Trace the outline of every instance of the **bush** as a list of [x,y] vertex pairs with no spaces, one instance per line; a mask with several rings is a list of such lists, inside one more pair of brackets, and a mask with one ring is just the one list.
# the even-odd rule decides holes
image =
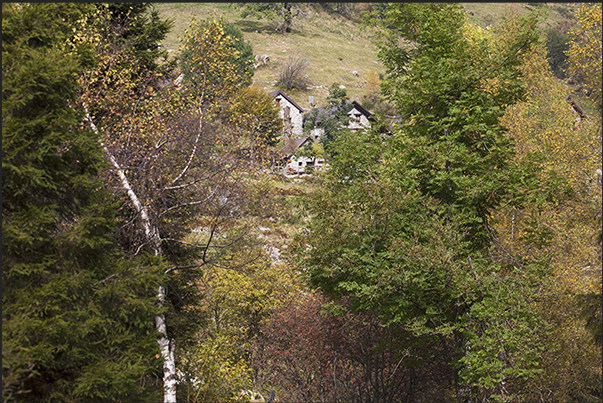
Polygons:
[[546,37],[547,59],[553,73],[557,76],[563,78],[565,77],[565,70],[568,66],[566,53],[569,48],[570,35],[562,32],[559,30],[554,28],[550,28],[545,31]]
[[289,57],[282,70],[278,81],[278,85],[288,90],[295,89],[305,90],[308,86],[312,84],[308,77],[305,73],[307,68],[309,67],[309,63],[306,59],[299,57]]

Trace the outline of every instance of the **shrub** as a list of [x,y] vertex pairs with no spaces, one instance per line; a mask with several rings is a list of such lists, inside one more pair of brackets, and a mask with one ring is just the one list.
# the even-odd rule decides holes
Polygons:
[[569,49],[569,43],[570,35],[554,28],[550,28],[545,31],[546,37],[546,46],[548,55],[547,58],[552,71],[557,76],[563,78],[565,77],[565,70],[568,66],[566,53]]
[[306,70],[309,66],[309,62],[305,59],[301,57],[290,57],[282,68],[278,82],[278,85],[288,90],[295,89],[305,90],[308,86],[312,84],[307,75]]

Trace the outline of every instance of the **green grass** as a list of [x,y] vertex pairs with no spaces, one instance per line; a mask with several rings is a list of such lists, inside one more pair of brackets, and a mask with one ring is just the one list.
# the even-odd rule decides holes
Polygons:
[[[285,91],[301,107],[308,108],[309,96],[313,96],[315,104],[319,106],[326,104],[328,89],[335,82],[345,86],[350,99],[361,101],[363,95],[368,93],[365,76],[371,70],[383,74],[385,70],[378,60],[377,53],[370,31],[366,31],[358,24],[336,14],[328,14],[318,6],[308,7],[305,13],[293,21],[291,33],[283,35],[275,31],[280,21],[250,18],[240,18],[240,8],[228,3],[156,3],[160,17],[174,20],[174,27],[162,45],[176,55],[180,44],[179,38],[189,26],[192,17],[202,19],[215,15],[235,24],[243,31],[245,38],[252,46],[255,54],[267,54],[270,58],[270,64],[256,69],[253,83],[269,91],[275,90],[279,72],[290,56],[305,58],[310,63],[307,73],[315,88],[303,91],[297,90]],[[511,10],[523,14],[534,8],[526,3],[461,3],[467,11],[469,22],[483,25],[489,25],[500,20],[504,13]],[[571,24],[571,20],[566,17],[572,13],[572,6],[566,3],[547,3],[548,17],[540,26],[559,26]],[[351,75],[351,71],[358,71],[358,76]]]
[[[311,82],[318,88],[302,91],[297,90],[287,91],[288,95],[302,107],[307,108],[309,96],[313,96],[315,105],[325,104],[329,86],[335,82],[345,85],[349,98],[358,100],[367,92],[365,75],[372,69],[379,73],[385,72],[384,68],[378,61],[375,48],[369,34],[358,25],[342,17],[311,9],[293,22],[291,34],[282,35],[276,31],[279,22],[250,18],[244,19],[240,18],[240,10],[227,4],[215,3],[155,3],[162,18],[174,19],[174,27],[162,45],[176,55],[180,44],[179,38],[188,27],[192,17],[199,19],[206,18],[214,13],[218,17],[223,17],[237,26],[243,31],[245,38],[252,46],[255,54],[268,54],[271,63],[256,70],[253,83],[269,91],[275,90],[280,70],[290,57],[302,57],[309,62],[307,73]],[[358,76],[351,75],[351,71],[358,71]]]

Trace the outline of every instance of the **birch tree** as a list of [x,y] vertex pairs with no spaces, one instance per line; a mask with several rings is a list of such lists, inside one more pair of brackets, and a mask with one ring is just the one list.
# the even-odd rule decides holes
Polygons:
[[[247,196],[242,190],[245,180],[238,172],[243,161],[236,152],[237,140],[232,138],[232,131],[220,122],[221,104],[238,89],[236,69],[231,62],[236,51],[224,35],[221,22],[213,19],[197,25],[188,34],[194,41],[184,41],[184,50],[193,43],[192,69],[197,73],[194,87],[181,87],[174,83],[176,77],[138,68],[134,54],[114,38],[120,35],[119,28],[107,31],[110,37],[103,38],[97,33],[98,26],[83,20],[81,26],[82,40],[95,46],[99,59],[98,67],[81,75],[81,94],[78,105],[86,112],[86,124],[99,135],[105,157],[112,167],[106,183],[117,198],[123,201],[120,215],[124,222],[118,234],[121,244],[133,256],[144,253],[159,257],[170,264],[164,272],[164,283],[157,288],[156,300],[163,312],[154,318],[163,363],[164,402],[175,402],[178,379],[175,351],[175,339],[184,336],[177,325],[167,325],[168,318],[178,324],[178,309],[192,292],[186,285],[196,269],[215,260],[219,250],[227,248],[246,235],[245,228],[239,229],[231,218],[243,214]],[[185,242],[182,236],[194,229],[206,233],[201,242]],[[173,305],[168,288],[179,289],[178,303]],[[102,8],[94,19],[104,24],[107,20]],[[219,85],[209,78],[221,77]]]

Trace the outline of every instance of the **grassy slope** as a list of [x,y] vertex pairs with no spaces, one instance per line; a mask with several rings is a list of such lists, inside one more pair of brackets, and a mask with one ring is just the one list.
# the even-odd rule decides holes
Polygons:
[[[213,12],[238,26],[244,32],[245,40],[251,43],[255,54],[267,54],[270,58],[269,65],[257,69],[254,78],[255,84],[269,91],[275,90],[275,81],[283,64],[291,57],[302,57],[310,63],[307,73],[315,88],[304,91],[286,91],[301,107],[308,107],[308,97],[313,95],[315,104],[320,105],[324,103],[328,94],[328,87],[335,82],[345,85],[349,96],[353,99],[358,99],[364,93],[363,88],[365,81],[364,75],[373,69],[377,72],[384,72],[383,68],[378,62],[375,49],[367,33],[357,24],[338,16],[330,16],[324,12],[318,13],[312,10],[295,20],[290,34],[282,35],[277,32],[278,20],[240,19],[240,9],[223,4],[213,3],[200,3],[178,4],[155,4],[162,17],[174,19],[175,26],[163,45],[170,50],[177,51],[179,44],[177,37],[187,28],[191,18],[205,18]],[[352,75],[351,71],[357,71],[359,76]]]
[[[370,34],[359,25],[335,14],[329,15],[318,7],[311,9],[295,20],[290,34],[282,35],[276,32],[278,21],[259,20],[252,18],[240,19],[240,9],[227,3],[155,3],[162,18],[174,19],[175,26],[164,42],[164,46],[176,55],[180,43],[179,38],[188,27],[192,18],[203,19],[213,14],[235,24],[244,32],[245,40],[251,43],[255,54],[267,54],[270,58],[270,64],[256,70],[254,81],[256,85],[269,91],[276,89],[275,84],[281,68],[291,55],[305,58],[310,64],[307,73],[315,88],[304,91],[287,91],[288,95],[301,106],[307,108],[309,96],[314,96],[314,104],[320,106],[325,104],[329,86],[336,82],[346,86],[346,90],[350,98],[360,101],[362,96],[367,93],[365,76],[371,70],[382,74],[385,70],[378,60]],[[522,14],[528,12],[532,8],[524,3],[462,3],[466,8],[470,22],[485,25],[495,22],[509,9]],[[549,16],[543,25],[557,26],[569,23],[567,16],[571,7],[566,3],[549,3]],[[351,71],[358,71],[358,76],[351,75]]]

